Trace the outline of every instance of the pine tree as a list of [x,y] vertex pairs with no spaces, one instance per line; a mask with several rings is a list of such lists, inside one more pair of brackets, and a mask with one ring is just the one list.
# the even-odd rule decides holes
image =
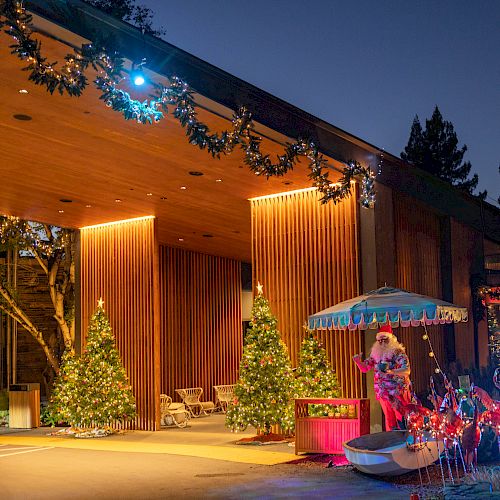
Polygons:
[[247,332],[243,354],[240,364],[240,378],[235,387],[235,397],[234,404],[229,406],[226,416],[226,426],[234,430],[244,430],[251,425],[267,434],[271,431],[272,425],[279,424],[283,430],[292,430],[294,426],[294,409],[295,383],[286,346],[282,340],[277,329],[277,320],[272,314],[267,300],[262,293],[262,288],[259,284],[258,294],[254,301],[250,326]]
[[130,22],[148,34],[159,37],[167,32],[163,28],[157,29],[153,29],[154,12],[149,8],[143,5],[136,5],[135,0],[83,0],[87,3],[118,19]]
[[51,400],[51,412],[53,416],[57,415],[74,427],[93,428],[103,427],[114,422],[134,418],[135,414],[135,400],[117,349],[109,321],[100,302],[98,307],[91,319],[87,335],[87,343],[82,355],[78,360],[69,354],[65,356],[61,372],[56,380],[53,394]]
[[[312,332],[308,329],[308,334],[302,343],[299,355],[299,365],[296,372],[297,382],[297,390],[299,397],[306,398],[335,398],[339,397],[340,391],[338,382],[335,374],[331,367],[325,350],[319,340],[315,338]],[[322,415],[327,413],[328,406],[324,405],[309,405],[309,411],[311,415]]]
[[[425,130],[422,129],[418,116],[414,117],[408,143],[401,155],[402,159],[409,162],[418,167],[431,173],[455,186],[472,194],[478,183],[478,177],[475,173],[472,178],[468,178],[472,167],[470,161],[462,162],[467,148],[465,144],[459,150],[457,137],[452,123],[444,120],[437,106],[436,106],[430,120],[426,120]],[[479,197],[485,197],[487,192],[479,193]]]

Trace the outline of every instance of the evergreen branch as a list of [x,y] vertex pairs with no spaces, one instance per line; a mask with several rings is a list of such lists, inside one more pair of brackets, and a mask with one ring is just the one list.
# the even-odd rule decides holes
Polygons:
[[72,96],[80,96],[87,85],[87,79],[84,73],[90,65],[99,73],[93,82],[101,93],[100,98],[109,107],[122,114],[126,120],[134,120],[142,124],[152,124],[161,120],[170,111],[169,106],[173,107],[172,115],[186,131],[189,143],[206,150],[214,157],[229,154],[238,146],[245,152],[245,162],[256,175],[282,176],[291,171],[301,155],[309,160],[309,177],[322,196],[321,203],[337,203],[351,195],[351,182],[356,178],[361,179],[360,202],[365,209],[373,207],[375,200],[374,182],[375,176],[368,167],[364,167],[356,162],[349,162],[343,169],[339,185],[333,185],[326,170],[331,168],[312,140],[299,140],[287,145],[274,164],[269,155],[261,152],[262,138],[252,133],[253,125],[251,114],[243,107],[232,118],[232,130],[211,134],[208,126],[198,120],[193,92],[185,82],[174,76],[168,86],[156,86],[156,91],[151,100],[138,101],[116,86],[122,78],[123,61],[116,53],[111,56],[89,44],[82,46],[79,50],[65,56],[65,64],[59,72],[55,67],[56,63],[49,63],[41,54],[41,43],[31,38],[32,33],[29,27],[32,19],[20,3],[12,0],[3,0],[0,4],[0,13],[6,20],[2,24],[7,26],[6,32],[16,41],[11,47],[12,53],[29,63],[25,70],[30,71],[29,79],[39,85],[45,85],[51,94],[57,89],[61,94],[65,92]]

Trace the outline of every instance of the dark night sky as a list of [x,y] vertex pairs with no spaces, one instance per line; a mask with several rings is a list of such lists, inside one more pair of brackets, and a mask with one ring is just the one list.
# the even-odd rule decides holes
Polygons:
[[469,146],[465,158],[471,162],[480,179],[479,189],[488,189],[488,201],[493,203],[500,194],[500,48],[500,0],[430,0],[412,1],[390,0],[251,0],[184,0],[180,1],[138,0],[138,4],[148,5],[156,14],[157,24],[166,28],[165,40],[236,76],[398,156],[406,144],[413,118],[417,113],[423,125],[437,103],[445,119],[453,122],[460,144]]

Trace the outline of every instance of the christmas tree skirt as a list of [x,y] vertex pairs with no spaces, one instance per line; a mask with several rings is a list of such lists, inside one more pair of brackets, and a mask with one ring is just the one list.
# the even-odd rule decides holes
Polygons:
[[64,437],[68,437],[84,439],[89,439],[105,437],[113,434],[122,433],[109,427],[103,428],[84,429],[69,427],[48,434],[50,436]]
[[288,438],[282,435],[273,433],[267,434],[262,434],[247,438],[243,438],[235,442],[240,445],[262,445],[279,444],[289,442],[292,438]]

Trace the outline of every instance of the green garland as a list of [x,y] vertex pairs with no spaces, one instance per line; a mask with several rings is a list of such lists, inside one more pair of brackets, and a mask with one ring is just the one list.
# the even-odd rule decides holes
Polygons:
[[169,86],[156,86],[156,91],[151,100],[141,101],[135,100],[126,92],[116,87],[122,78],[123,60],[116,55],[111,56],[89,44],[65,56],[65,63],[60,70],[55,69],[56,63],[48,63],[46,58],[42,57],[40,42],[31,38],[30,26],[32,17],[19,2],[11,0],[0,0],[0,15],[6,19],[0,22],[0,27],[6,26],[5,32],[16,41],[10,46],[12,54],[29,63],[25,70],[30,71],[29,79],[38,85],[45,85],[50,94],[56,91],[79,97],[88,84],[84,73],[90,65],[99,74],[93,82],[101,92],[100,98],[115,111],[122,113],[125,119],[148,125],[160,121],[173,108],[172,114],[186,131],[189,142],[201,149],[206,149],[214,158],[231,153],[236,147],[240,147],[245,153],[245,162],[256,175],[263,175],[267,177],[282,176],[294,168],[300,156],[308,158],[312,184],[322,195],[321,202],[326,203],[332,200],[335,204],[352,195],[351,181],[361,179],[360,202],[364,208],[372,208],[375,201],[374,172],[355,161],[350,161],[343,169],[339,184],[333,184],[329,178],[330,166],[313,141],[300,139],[293,143],[287,143],[283,154],[277,156],[277,160],[274,164],[269,155],[261,152],[261,138],[252,132],[254,127],[251,113],[243,106],[232,118],[232,130],[212,135],[208,126],[198,120],[193,92],[185,82],[174,76]]

